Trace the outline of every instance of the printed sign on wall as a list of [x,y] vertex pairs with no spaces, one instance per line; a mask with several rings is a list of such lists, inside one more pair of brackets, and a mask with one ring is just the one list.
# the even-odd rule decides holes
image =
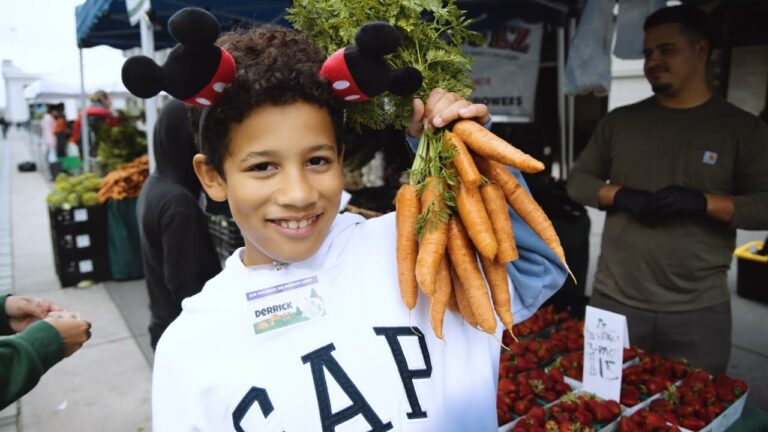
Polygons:
[[502,27],[486,33],[487,46],[464,46],[465,53],[475,58],[472,73],[474,90],[470,98],[477,103],[483,103],[487,105],[496,122],[533,122],[535,94],[539,69],[542,34],[542,23],[531,24],[518,19],[508,22]]

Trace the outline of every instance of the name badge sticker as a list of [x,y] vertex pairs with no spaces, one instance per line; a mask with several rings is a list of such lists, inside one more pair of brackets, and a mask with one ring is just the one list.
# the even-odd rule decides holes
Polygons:
[[715,165],[717,161],[718,155],[716,152],[709,151],[705,151],[704,154],[702,162],[709,165]]
[[246,299],[252,312],[254,334],[260,334],[320,319],[326,315],[326,311],[321,284],[318,277],[314,275],[307,277],[246,293]]

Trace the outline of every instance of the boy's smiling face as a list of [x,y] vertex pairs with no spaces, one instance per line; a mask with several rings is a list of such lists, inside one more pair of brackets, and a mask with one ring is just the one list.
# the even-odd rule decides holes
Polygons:
[[326,109],[304,102],[297,102],[281,106],[270,105],[259,107],[250,112],[241,123],[232,125],[230,132],[229,150],[223,165],[226,180],[221,179],[211,167],[201,179],[208,193],[215,200],[228,199],[232,214],[242,232],[245,242],[244,265],[264,264],[276,261],[291,263],[308,259],[320,248],[338,211],[343,184],[343,173],[341,157],[337,153],[336,139],[331,118]]

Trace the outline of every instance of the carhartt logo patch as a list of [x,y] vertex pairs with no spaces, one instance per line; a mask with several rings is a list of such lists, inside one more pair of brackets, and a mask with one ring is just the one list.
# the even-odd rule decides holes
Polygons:
[[709,151],[705,151],[704,154],[703,159],[703,163],[711,165],[715,165],[717,161],[718,155],[716,152]]

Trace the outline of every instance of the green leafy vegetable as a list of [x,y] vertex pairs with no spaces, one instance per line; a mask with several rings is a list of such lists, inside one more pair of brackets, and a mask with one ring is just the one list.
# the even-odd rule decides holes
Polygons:
[[[418,69],[424,77],[423,85],[415,95],[424,99],[433,88],[440,87],[467,97],[472,89],[470,71],[473,60],[461,52],[464,42],[478,42],[482,39],[479,34],[468,29],[469,20],[456,5],[454,0],[443,1],[439,0],[296,0],[288,13],[287,18],[295,28],[306,33],[329,55],[341,48],[354,43],[354,35],[363,24],[372,21],[386,21],[398,28],[401,35],[401,47],[386,58],[393,68],[412,66]],[[391,125],[403,129],[411,119],[412,97],[400,97],[386,93],[368,101],[348,105],[347,124],[360,132],[361,128],[381,129]]]

